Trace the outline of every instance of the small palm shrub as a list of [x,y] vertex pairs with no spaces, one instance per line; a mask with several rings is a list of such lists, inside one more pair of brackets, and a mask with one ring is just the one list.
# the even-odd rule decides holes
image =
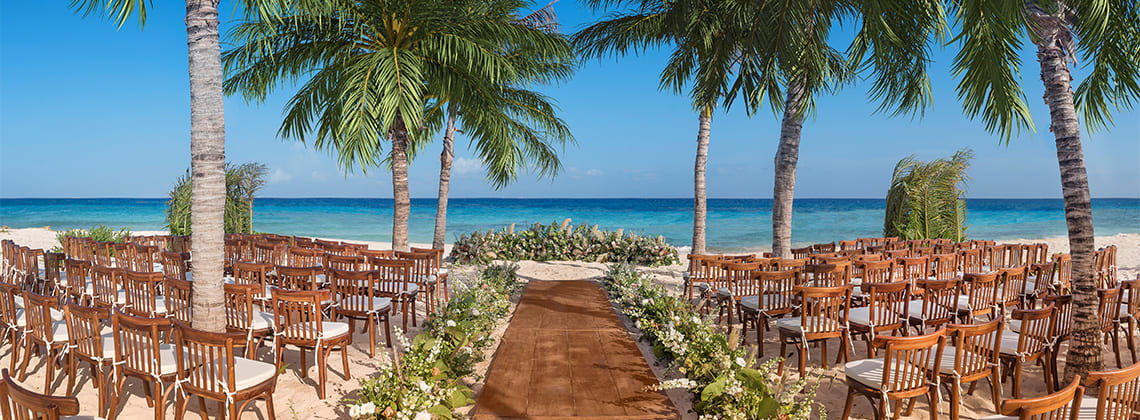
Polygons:
[[[253,202],[255,193],[265,184],[266,165],[253,162],[236,165],[226,162],[226,198],[224,214],[224,225],[225,233],[253,233]],[[172,235],[191,235],[191,199],[192,187],[189,169],[186,174],[178,178],[174,188],[169,194],[166,212],[166,227]]]
[[525,230],[516,232],[513,225],[500,231],[496,230],[461,235],[454,245],[450,255],[457,263],[477,263],[484,264],[496,260],[579,261],[622,263],[651,266],[673,265],[678,262],[677,251],[660,236],[655,238],[637,235],[627,235],[621,230],[613,231],[599,230],[596,226],[578,225],[573,227],[567,218],[562,224],[552,223],[548,225],[536,224]]
[[[814,402],[815,386],[809,386],[807,377],[794,381],[774,375],[776,359],[757,365],[754,357],[744,348],[740,334],[726,335],[708,323],[682,299],[674,296],[629,265],[617,264],[611,266],[603,281],[611,300],[618,304],[622,313],[630,318],[653,346],[655,356],[669,363],[669,368],[684,377],[664,381],[652,388],[659,389],[689,389],[695,402],[694,409],[702,418],[733,419],[793,419],[826,418],[822,405]],[[818,411],[813,418],[813,408]]]
[[966,240],[966,197],[968,177],[966,173],[974,153],[969,149],[961,149],[951,158],[942,158],[927,162],[922,162],[912,155],[899,161],[894,171],[891,186],[887,193],[883,235],[889,237],[898,237],[904,240],[944,238],[957,242]]
[[123,228],[116,230],[105,225],[100,224],[88,230],[80,229],[70,229],[56,233],[56,239],[59,244],[51,249],[51,252],[63,252],[62,245],[65,237],[86,238],[99,242],[113,242],[120,243],[124,241],[126,237],[130,236],[131,232],[129,228]]

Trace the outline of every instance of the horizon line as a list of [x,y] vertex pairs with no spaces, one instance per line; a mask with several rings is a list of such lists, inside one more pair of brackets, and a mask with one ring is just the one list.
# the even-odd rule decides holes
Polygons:
[[[626,200],[690,200],[694,198],[681,196],[682,197],[448,197],[448,199],[509,200]],[[0,200],[70,200],[93,199],[129,199],[152,200],[165,200],[169,197],[98,196],[100,197],[0,197]],[[380,200],[394,200],[390,197],[344,196],[268,196],[254,198],[259,199],[357,199]],[[966,200],[1063,200],[1063,197],[967,197]],[[885,197],[797,197],[793,200],[885,200]],[[710,197],[706,200],[772,200],[772,197]],[[1091,197],[1095,200],[1140,199],[1140,195],[1135,197]],[[433,200],[439,197],[411,197],[410,200]]]

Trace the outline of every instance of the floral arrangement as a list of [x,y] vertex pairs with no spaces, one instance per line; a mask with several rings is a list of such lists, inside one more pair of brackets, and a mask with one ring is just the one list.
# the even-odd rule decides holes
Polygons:
[[451,256],[456,262],[485,264],[495,260],[535,260],[540,261],[563,260],[620,263],[654,266],[670,265],[678,263],[677,251],[660,236],[655,238],[637,235],[627,235],[622,230],[612,231],[600,230],[596,226],[578,225],[573,227],[567,218],[562,224],[554,223],[548,225],[536,224],[525,230],[516,232],[513,225],[501,230],[494,230],[483,233],[477,232],[461,235],[452,248]]
[[[786,376],[775,377],[775,359],[755,367],[755,358],[741,344],[740,338],[735,334],[727,336],[706,323],[683,299],[670,295],[660,286],[654,284],[630,265],[616,264],[611,266],[604,280],[605,286],[612,299],[653,344],[655,356],[672,362],[669,367],[685,377],[664,381],[653,388],[658,390],[683,388],[691,390],[697,400],[693,407],[703,419],[808,419],[813,410],[814,389],[807,388],[808,380],[789,381]],[[819,418],[827,417],[820,406]]]
[[400,356],[393,347],[393,358],[381,352],[381,370],[375,377],[361,380],[361,388],[358,399],[348,406],[348,415],[355,419],[394,419],[429,420],[433,418],[448,419],[454,418],[455,410],[473,403],[472,392],[462,380],[472,374],[475,364],[483,360],[485,349],[492,344],[491,332],[499,321],[510,314],[510,297],[521,288],[516,275],[518,266],[511,264],[486,266],[471,283],[455,282],[457,291],[448,304],[436,310],[425,324],[425,330],[409,342],[404,333],[396,327],[395,336],[404,352]]

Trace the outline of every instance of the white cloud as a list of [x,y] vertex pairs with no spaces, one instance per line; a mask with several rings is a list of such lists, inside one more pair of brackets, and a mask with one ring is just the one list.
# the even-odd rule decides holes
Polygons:
[[458,157],[453,161],[452,168],[452,172],[457,175],[467,175],[481,171],[481,164],[480,160],[476,159],[462,157]]
[[322,174],[318,171],[314,170],[311,175],[313,176],[311,177],[319,181],[325,181],[326,179],[323,174]]
[[586,177],[587,176],[599,176],[604,175],[602,171],[598,169],[590,169],[585,172]]
[[269,183],[275,184],[288,182],[292,180],[293,176],[281,168],[277,168],[277,169],[273,171],[269,178]]

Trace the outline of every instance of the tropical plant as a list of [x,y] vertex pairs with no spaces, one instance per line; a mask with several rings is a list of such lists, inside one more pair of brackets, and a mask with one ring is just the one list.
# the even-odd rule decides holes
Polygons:
[[708,323],[684,300],[671,294],[629,265],[615,264],[610,266],[602,282],[613,301],[619,305],[621,312],[629,317],[653,346],[654,355],[683,377],[660,382],[655,389],[688,389],[695,401],[693,408],[703,418],[744,419],[802,419],[827,417],[822,405],[813,401],[819,378],[803,377],[794,382],[775,374],[777,358],[758,365],[754,355],[747,350],[739,333],[724,334]]
[[489,180],[494,188],[501,188],[514,179],[530,161],[539,176],[554,176],[561,166],[555,147],[574,141],[569,128],[556,114],[556,108],[548,98],[524,87],[534,84],[548,84],[569,78],[573,69],[573,52],[565,38],[557,33],[557,25],[551,4],[522,18],[503,15],[497,15],[514,23],[538,29],[519,33],[519,37],[509,40],[499,52],[518,71],[515,80],[496,83],[491,80],[453,72],[438,74],[444,80],[431,83],[428,88],[438,100],[430,111],[445,120],[433,248],[443,249],[446,238],[446,222],[454,139],[457,131],[466,134],[483,162]]
[[[960,0],[951,3],[952,12],[961,31],[955,40],[961,47],[955,58],[952,71],[959,77],[958,95],[968,116],[982,119],[987,130],[997,133],[1006,144],[1015,133],[1035,130],[1021,83],[1019,52],[1027,40],[1036,47],[1041,79],[1045,85],[1044,100],[1050,111],[1050,128],[1055,140],[1072,262],[1072,279],[1074,286],[1074,337],[1068,354],[1064,376],[1071,377],[1102,369],[1100,334],[1097,330],[1097,283],[1094,277],[1094,237],[1090,192],[1081,143],[1078,110],[1089,130],[1102,130],[1112,126],[1112,113],[1132,108],[1140,93],[1140,4],[1135,1],[1089,0],[1049,0],[1007,1]],[[1080,61],[1087,69],[1074,94],[1069,61],[1075,65]]]
[[477,232],[461,235],[453,245],[450,256],[455,262],[485,264],[497,260],[579,261],[626,263],[651,266],[660,266],[678,264],[677,250],[666,243],[663,237],[649,237],[637,235],[626,235],[623,230],[613,231],[600,230],[595,226],[579,225],[574,227],[567,218],[562,224],[553,223],[549,225],[535,224],[528,229],[516,232],[513,225],[500,231],[494,230],[483,233]]
[[59,244],[51,249],[51,252],[63,252],[64,238],[70,237],[77,238],[87,238],[99,242],[112,242],[121,243],[132,234],[130,228],[121,228],[116,230],[105,225],[100,224],[88,230],[80,229],[70,229],[56,233],[56,239]]
[[890,187],[887,193],[883,235],[889,237],[898,237],[905,240],[943,238],[959,242],[966,240],[966,198],[968,179],[966,172],[973,157],[973,150],[961,149],[951,158],[941,158],[928,162],[922,162],[913,155],[900,159],[894,170]]
[[[191,115],[191,145],[190,149],[193,185],[194,192],[190,201],[194,217],[191,222],[195,227],[191,243],[191,252],[194,263],[191,268],[195,279],[193,291],[195,297],[192,322],[195,328],[215,332],[225,332],[225,309],[223,299],[223,258],[225,195],[225,140],[222,84],[223,76],[220,55],[218,0],[187,0],[185,21],[187,34]],[[71,6],[86,16],[96,14],[111,19],[120,28],[136,15],[141,28],[146,22],[147,8],[154,5],[149,0],[71,0]],[[291,0],[238,0],[247,14],[256,14],[267,19],[277,15],[280,9],[290,9]]]
[[[264,184],[267,171],[265,164],[249,162],[239,165],[226,164],[226,192],[224,218],[224,233],[253,233],[253,205],[254,195]],[[186,174],[178,178],[174,187],[170,192],[165,213],[167,230],[174,235],[192,235],[192,180],[188,169]]]
[[496,325],[510,314],[511,306],[510,297],[520,289],[517,277],[517,266],[510,264],[485,267],[471,283],[456,282],[457,292],[449,302],[431,315],[425,323],[424,331],[409,342],[402,331],[396,328],[396,337],[404,351],[401,356],[393,349],[393,358],[381,352],[380,373],[361,381],[359,397],[347,406],[350,418],[419,419],[449,419],[457,417],[455,411],[472,403],[472,392],[463,380],[473,374],[475,365],[485,358],[485,349],[494,343],[491,334]]
[[[941,4],[938,0],[849,2],[845,1],[745,2],[730,0],[682,0],[665,2],[646,0],[590,0],[591,7],[630,6],[631,10],[612,15],[606,20],[582,30],[574,39],[587,55],[617,54],[670,44],[674,48],[662,76],[662,86],[677,92],[691,84],[690,95],[699,116],[698,147],[695,166],[694,253],[704,253],[704,176],[712,111],[719,105],[729,109],[736,98],[742,97],[750,114],[760,109],[765,99],[785,112],[776,163],[773,209],[773,249],[777,256],[790,256],[791,207],[802,119],[812,111],[816,93],[836,90],[863,70],[874,80],[869,94],[882,103],[880,109],[900,114],[924,109],[929,96],[929,83],[925,66],[929,59],[928,41],[946,33]],[[832,25],[845,19],[856,22],[856,34],[845,56],[827,43]]]
[[[394,249],[408,249],[407,233],[410,204],[407,175],[408,162],[425,143],[425,136],[439,125],[427,119],[430,110],[442,101],[433,94],[452,92],[439,84],[465,77],[510,87],[521,72],[502,52],[511,50],[515,39],[534,39],[527,34],[542,31],[514,23],[515,12],[525,3],[518,0],[360,0],[328,0],[321,7],[299,13],[285,13],[277,20],[254,15],[233,29],[234,48],[222,56],[230,76],[225,83],[226,92],[242,94],[246,99],[261,101],[283,80],[307,79],[286,106],[285,117],[278,134],[335,152],[339,165],[347,171],[385,166],[392,169],[394,208],[392,240]],[[390,142],[390,152],[383,152],[384,141]]]

